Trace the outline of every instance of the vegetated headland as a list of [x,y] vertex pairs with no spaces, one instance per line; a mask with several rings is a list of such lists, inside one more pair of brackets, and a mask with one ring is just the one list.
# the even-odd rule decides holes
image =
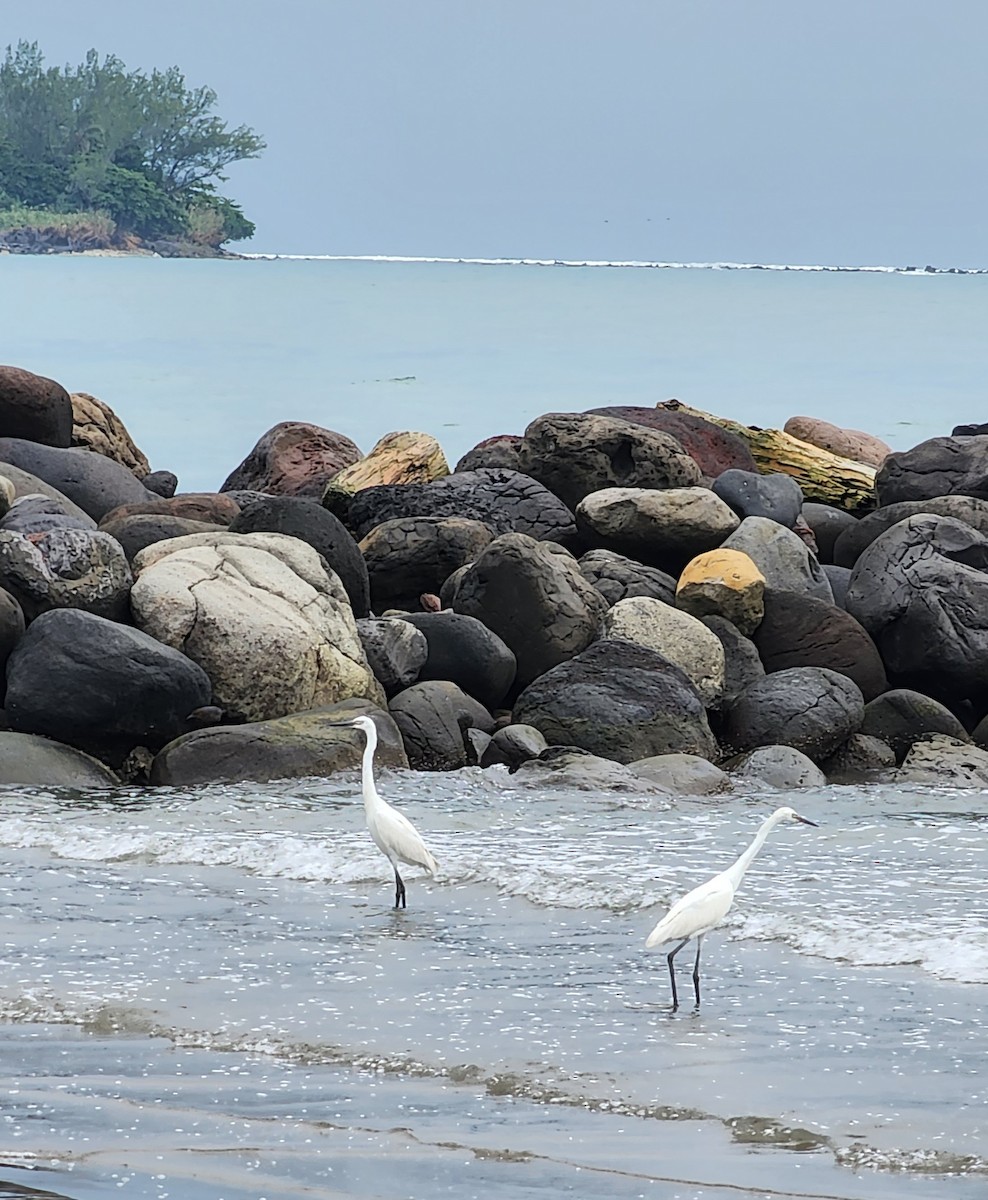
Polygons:
[[47,67],[37,43],[21,42],[7,49],[0,71],[0,252],[38,254],[76,252],[146,252],[172,257],[211,257],[227,255],[226,243],[252,237],[255,227],[236,203],[218,190],[228,164],[259,156],[266,143],[246,124],[231,128],[213,110],[218,97],[209,87],[189,88],[179,67],[130,72],[118,58],[91,49],[80,66]]

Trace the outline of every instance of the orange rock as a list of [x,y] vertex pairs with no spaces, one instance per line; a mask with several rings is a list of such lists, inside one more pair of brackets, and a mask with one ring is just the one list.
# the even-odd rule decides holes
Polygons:
[[696,617],[719,615],[730,621],[744,634],[749,634],[757,628],[764,614],[764,600],[765,578],[751,558],[742,552],[729,549],[716,549],[697,556],[684,569],[677,584],[676,607]]

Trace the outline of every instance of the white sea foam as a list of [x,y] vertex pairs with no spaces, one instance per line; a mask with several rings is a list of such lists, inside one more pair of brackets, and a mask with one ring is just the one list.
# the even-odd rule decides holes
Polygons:
[[384,255],[283,254],[277,253],[243,252],[239,258],[268,261],[310,261],[453,264],[489,266],[504,266],[692,270],[795,272],[876,273],[911,275],[967,274],[979,275],[988,273],[987,268],[970,268],[926,266],[795,264],[733,262],[681,262],[650,260],[608,260],[493,257],[463,257]]

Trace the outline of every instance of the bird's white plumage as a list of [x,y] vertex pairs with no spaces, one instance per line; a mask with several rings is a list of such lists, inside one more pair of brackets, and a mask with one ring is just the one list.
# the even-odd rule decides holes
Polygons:
[[652,931],[645,942],[647,948],[703,934],[720,924],[733,904],[735,889],[725,874],[720,874],[702,884],[678,900]]
[[697,938],[697,955],[693,978],[697,1003],[699,1005],[699,945],[703,936],[722,922],[732,906],[736,892],[746,872],[771,831],[783,821],[795,821],[810,825],[816,824],[801,815],[784,805],[764,821],[751,844],[730,867],[692,890],[677,901],[656,925],[648,936],[645,944],[648,949],[674,942],[678,944],[668,957],[674,1009],[678,1007],[673,960],[677,952],[692,938]]
[[398,869],[399,862],[422,867],[434,876],[438,869],[436,861],[423,839],[407,817],[384,800],[377,791],[373,773],[373,760],[377,742],[377,729],[373,720],[365,716],[358,716],[347,723],[361,730],[365,734],[366,742],[362,758],[362,792],[367,827],[374,842],[390,861],[394,869],[399,890],[398,895],[404,902],[404,888]]

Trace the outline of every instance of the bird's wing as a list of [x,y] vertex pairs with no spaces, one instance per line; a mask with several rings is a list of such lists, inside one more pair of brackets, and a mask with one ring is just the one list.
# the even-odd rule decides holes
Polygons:
[[371,832],[379,846],[389,857],[393,856],[408,864],[421,866],[434,875],[438,869],[436,861],[421,836],[404,814],[389,805],[375,818],[376,831],[373,827]]
[[646,949],[668,942],[696,936],[718,925],[730,908],[734,898],[734,888],[725,875],[721,874],[692,890],[675,903],[666,915],[659,921],[646,940]]

